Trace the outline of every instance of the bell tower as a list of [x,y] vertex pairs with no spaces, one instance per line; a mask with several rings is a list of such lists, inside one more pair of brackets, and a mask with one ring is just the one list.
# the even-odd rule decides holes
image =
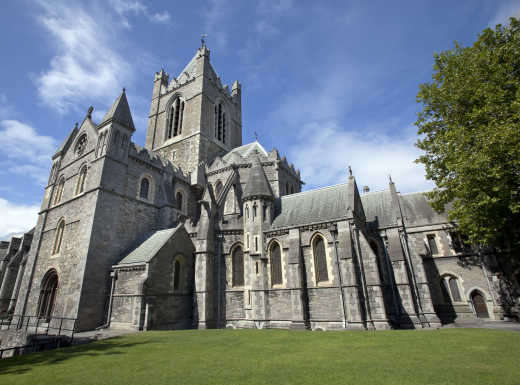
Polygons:
[[241,84],[236,80],[230,90],[227,84],[223,86],[210,62],[210,51],[203,43],[191,60],[177,77],[171,77],[162,70],[155,75],[145,146],[181,168],[183,172],[195,172],[201,162],[207,163],[212,161],[217,155],[221,155],[242,144],[241,101]]

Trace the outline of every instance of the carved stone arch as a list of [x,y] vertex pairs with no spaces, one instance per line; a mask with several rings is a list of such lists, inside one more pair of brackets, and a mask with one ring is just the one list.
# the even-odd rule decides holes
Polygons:
[[461,302],[470,297],[463,298],[464,292],[462,284],[462,281],[458,275],[451,272],[445,272],[440,275],[440,280],[441,292],[443,296],[444,301],[448,303],[451,302]]
[[80,157],[85,153],[88,143],[88,138],[87,134],[84,129],[81,132],[77,134],[75,139],[74,142],[73,149],[75,156],[79,158]]
[[57,179],[57,183],[54,191],[53,198],[53,203],[54,205],[59,204],[62,200],[65,183],[66,179],[64,175],[62,173]]
[[188,263],[187,258],[182,254],[180,253],[175,255],[172,261],[172,270],[171,289],[174,293],[177,292],[181,292],[185,291],[187,283],[187,272],[188,268],[187,263]]
[[45,322],[49,322],[52,316],[53,311],[55,306],[56,298],[58,290],[58,283],[59,283],[57,270],[51,267],[45,274],[42,279],[40,286],[40,293],[38,301],[37,310],[37,314],[38,318],[44,319]]
[[187,210],[187,196],[186,192],[184,188],[179,186],[175,188],[175,199],[177,211],[178,210],[182,212],[186,212]]
[[65,217],[61,217],[58,221],[56,227],[52,253],[53,255],[58,254],[62,251],[63,247],[63,236],[65,229],[66,224]]

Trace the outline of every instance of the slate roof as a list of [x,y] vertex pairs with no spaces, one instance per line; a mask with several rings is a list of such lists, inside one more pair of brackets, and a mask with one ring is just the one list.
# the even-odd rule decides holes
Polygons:
[[55,153],[53,157],[54,158],[59,154],[60,154],[65,151],[69,143],[76,135],[78,131],[78,127],[76,125],[73,129],[64,140],[59,147]]
[[230,160],[233,156],[235,154],[239,155],[242,158],[247,159],[256,149],[260,155],[266,157],[268,156],[268,154],[264,147],[257,141],[254,142],[235,148],[222,157],[223,160],[226,161]]
[[396,217],[393,210],[391,193],[388,189],[383,191],[371,192],[363,194],[360,196],[363,206],[367,222],[375,222],[378,227],[387,227],[396,224]]
[[183,224],[179,224],[177,227],[164,230],[157,231],[152,234],[140,245],[120,261],[117,265],[133,264],[140,263],[144,263],[149,262],[175,233]]
[[244,189],[243,195],[243,199],[249,198],[255,196],[262,197],[273,198],[273,194],[270,185],[264,172],[260,160],[256,155],[249,173],[248,179]]
[[347,214],[348,190],[348,183],[347,183],[322,188],[284,196],[276,200],[275,205],[275,218],[272,225],[273,228],[278,228],[289,227],[295,225],[301,225],[345,218]]
[[123,89],[122,93],[116,100],[111,107],[107,112],[99,125],[100,126],[107,122],[111,120],[115,121],[135,131],[135,128],[131,114],[129,105],[126,96],[125,89]]
[[407,224],[410,225],[418,225],[416,226],[431,224],[449,222],[446,213],[438,213],[430,206],[424,193],[418,192],[420,193],[414,193],[401,195],[401,207]]

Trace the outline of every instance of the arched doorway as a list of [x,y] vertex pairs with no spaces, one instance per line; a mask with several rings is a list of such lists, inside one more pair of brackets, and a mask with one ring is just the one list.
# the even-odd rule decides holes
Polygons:
[[489,315],[484,296],[478,291],[476,290],[471,293],[471,299],[473,306],[474,309],[478,318],[489,318]]
[[55,270],[51,268],[51,270],[47,272],[42,281],[38,305],[38,317],[45,320],[45,322],[49,322],[51,318],[53,312],[56,296],[58,285],[58,276]]

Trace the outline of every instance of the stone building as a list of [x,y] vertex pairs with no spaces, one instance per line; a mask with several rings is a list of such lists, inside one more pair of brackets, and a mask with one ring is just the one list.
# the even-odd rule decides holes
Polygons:
[[178,77],[171,77],[162,70],[155,74],[145,147],[132,143],[135,127],[124,90],[100,122],[93,122],[91,106],[82,123],[73,128],[52,158],[52,167],[36,225],[30,232],[0,244],[0,312],[12,316],[13,323],[25,316],[36,316],[45,324],[57,317],[74,318],[76,332],[107,326],[139,329],[212,328],[382,329],[395,328],[423,328],[466,319],[501,317],[497,277],[478,261],[457,234],[456,225],[430,207],[422,193],[400,194],[390,179],[388,190],[360,194],[354,175],[346,175],[346,183],[303,192],[300,172],[275,149],[269,152],[258,142],[242,144],[241,84],[223,85],[212,67],[209,50],[203,45]]

